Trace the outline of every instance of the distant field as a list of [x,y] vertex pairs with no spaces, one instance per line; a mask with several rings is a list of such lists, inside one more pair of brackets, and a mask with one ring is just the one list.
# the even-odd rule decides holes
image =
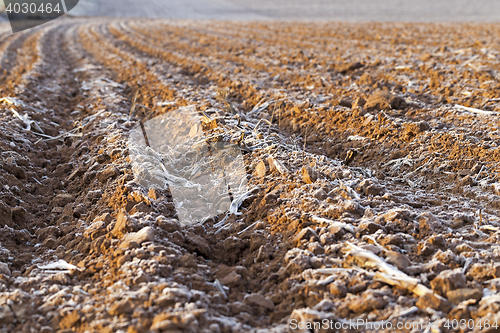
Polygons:
[[317,19],[326,20],[357,21],[400,21],[409,22],[413,21],[424,22],[430,21],[459,22],[465,21],[488,22],[500,22],[500,2],[495,0],[480,0],[476,1],[458,0],[423,0],[418,2],[406,0],[354,0],[350,1],[338,0],[312,0],[308,1],[290,0],[257,0],[253,1],[239,0],[145,0],[141,1],[125,0],[110,0],[106,1],[90,0],[82,0],[73,13],[77,15],[127,17],[181,18],[188,19],[288,19],[311,20]]
[[[311,0],[306,2],[297,0],[257,0],[253,1],[239,0],[145,0],[141,1],[129,0],[109,0],[105,1],[91,0],[80,0],[79,4],[70,14],[77,16],[141,17],[156,18],[193,19],[261,20],[324,20],[347,21],[377,21],[410,22],[500,22],[500,2],[495,0],[479,0],[474,2],[465,0],[423,0],[418,2],[406,0],[354,0],[350,1],[334,0]],[[3,0],[0,0],[0,13],[4,10]],[[6,14],[0,14],[0,21],[5,20]]]

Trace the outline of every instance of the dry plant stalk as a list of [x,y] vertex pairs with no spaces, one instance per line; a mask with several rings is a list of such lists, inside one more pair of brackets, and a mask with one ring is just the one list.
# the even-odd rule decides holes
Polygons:
[[132,119],[133,116],[135,111],[137,98],[139,93],[140,89],[137,89],[134,95],[131,108],[129,115],[129,119]]
[[455,108],[460,109],[458,110],[466,111],[480,115],[493,115],[496,113],[494,112],[486,111],[475,108],[463,106],[461,105],[455,105]]
[[421,296],[428,293],[434,294],[435,298],[443,298],[436,294],[430,289],[419,283],[418,279],[409,276],[395,267],[387,263],[381,258],[377,256],[372,252],[361,248],[347,241],[347,245],[352,249],[349,253],[357,262],[362,264],[366,268],[371,268],[381,271],[375,274],[374,279],[388,284],[406,289],[418,296]]
[[215,99],[224,105],[224,111],[228,113],[235,114],[236,112],[232,105],[229,101],[229,92],[227,89],[223,89],[218,91],[215,97]]

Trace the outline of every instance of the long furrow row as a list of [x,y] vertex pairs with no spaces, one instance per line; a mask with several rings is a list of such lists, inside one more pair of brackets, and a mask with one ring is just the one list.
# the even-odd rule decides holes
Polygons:
[[[2,331],[11,332],[42,331],[49,328],[51,318],[41,308],[44,292],[40,286],[41,276],[36,274],[37,265],[64,258],[74,258],[77,253],[66,248],[75,237],[75,226],[57,224],[60,215],[59,204],[71,196],[67,180],[73,168],[72,154],[76,151],[71,138],[57,139],[73,127],[71,112],[76,105],[77,88],[72,70],[75,59],[69,59],[65,41],[66,32],[71,30],[71,24],[55,24],[10,37],[4,59],[1,98],[6,98],[1,105],[2,114],[1,155],[2,165],[0,206],[2,222],[1,242],[2,246],[2,262],[9,263],[3,270],[2,287],[4,300],[9,300],[9,305],[3,305],[2,320]],[[27,302],[28,292],[39,291],[38,297]],[[62,246],[54,247],[55,238],[61,238]],[[45,280],[51,286],[50,278]]]

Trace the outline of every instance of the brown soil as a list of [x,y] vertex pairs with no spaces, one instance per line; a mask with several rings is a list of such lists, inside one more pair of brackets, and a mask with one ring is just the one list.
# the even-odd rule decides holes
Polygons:
[[[457,331],[446,327],[449,319],[499,322],[499,284],[500,186],[498,181],[500,133],[498,129],[500,74],[498,46],[500,26],[445,24],[258,23],[66,19],[15,35],[0,34],[0,98],[12,97],[0,103],[0,322],[1,332],[270,332],[288,332],[291,320],[343,322],[347,320],[433,322],[442,332]],[[237,121],[265,145],[255,149],[242,143],[252,195],[243,202],[238,214],[216,216],[202,224],[180,227],[169,191],[143,187],[135,175],[127,147],[128,133],[141,122],[188,104],[213,115],[228,128]],[[376,255],[430,290],[421,296],[414,289],[381,280],[378,268],[359,258],[351,244]],[[57,272],[42,267],[62,259],[78,268]],[[138,112],[129,120],[132,101],[138,88]],[[262,118],[273,124],[260,127],[261,134],[253,129]],[[33,120],[29,128],[14,112]],[[146,237],[129,241],[140,230]],[[253,108],[267,100],[268,107]]]

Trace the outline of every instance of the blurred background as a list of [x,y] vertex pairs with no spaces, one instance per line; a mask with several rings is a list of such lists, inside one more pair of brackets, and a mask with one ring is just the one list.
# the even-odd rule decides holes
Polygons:
[[217,19],[240,20],[268,20],[272,19],[287,20],[328,20],[361,21],[446,22],[500,22],[500,0],[387,0],[237,0],[80,0],[79,4],[70,14],[84,16],[140,17],[186,19]]

